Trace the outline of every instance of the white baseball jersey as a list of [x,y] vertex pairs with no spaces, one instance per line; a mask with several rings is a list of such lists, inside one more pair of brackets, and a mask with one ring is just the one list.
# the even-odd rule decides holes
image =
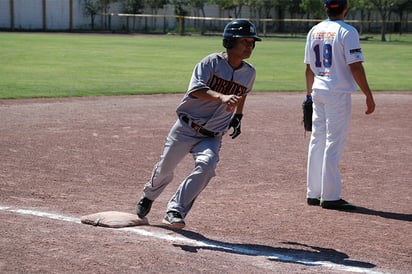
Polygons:
[[223,94],[228,95],[234,94],[240,96],[245,96],[251,91],[256,77],[256,72],[253,66],[244,60],[243,65],[237,69],[233,69],[224,57],[224,53],[214,53],[204,57],[195,67],[189,85],[188,90],[181,102],[176,111],[178,115],[186,115],[196,123],[213,132],[226,132],[234,112],[227,112],[227,105],[217,102],[212,102],[199,99],[190,96],[191,92],[203,89],[210,89]]
[[307,37],[304,62],[310,65],[312,70],[315,75],[314,83],[312,89],[315,90],[327,90],[337,92],[355,92],[357,89],[357,85],[350,71],[349,64],[357,62],[363,62],[364,58],[361,50],[358,31],[355,28],[340,20],[329,20],[329,19],[319,23],[310,30]]

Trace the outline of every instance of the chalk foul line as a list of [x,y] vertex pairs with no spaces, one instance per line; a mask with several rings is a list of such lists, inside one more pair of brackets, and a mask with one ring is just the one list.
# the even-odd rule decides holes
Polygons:
[[[115,230],[127,231],[141,236],[150,237],[167,241],[185,244],[189,244],[196,247],[223,250],[232,253],[266,257],[270,260],[303,264],[316,267],[323,267],[335,270],[357,273],[379,274],[383,274],[383,272],[374,271],[370,269],[359,267],[350,266],[324,261],[318,261],[290,256],[279,253],[268,251],[259,250],[247,247],[243,247],[240,245],[224,243],[219,243],[215,241],[205,239],[203,240],[195,240],[183,236],[173,235],[169,235],[165,233],[148,231],[142,228],[132,227],[126,227],[122,228],[115,228]],[[12,212],[17,214],[41,217],[55,220],[81,224],[80,218],[67,216],[59,214],[44,212],[33,210],[16,208],[9,206],[4,206],[0,205],[0,211]]]

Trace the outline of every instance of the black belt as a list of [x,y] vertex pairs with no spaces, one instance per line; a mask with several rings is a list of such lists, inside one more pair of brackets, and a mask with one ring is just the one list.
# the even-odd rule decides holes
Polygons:
[[220,134],[210,131],[195,123],[192,121],[190,124],[190,119],[186,116],[181,116],[182,121],[183,121],[188,124],[189,124],[191,128],[192,128],[198,132],[206,136],[210,137],[214,137]]

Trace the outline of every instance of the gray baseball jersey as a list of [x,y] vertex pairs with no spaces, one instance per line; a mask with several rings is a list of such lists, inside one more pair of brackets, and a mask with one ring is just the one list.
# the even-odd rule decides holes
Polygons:
[[225,58],[225,53],[214,53],[204,58],[195,66],[188,90],[181,101],[176,111],[179,117],[184,116],[205,129],[219,134],[212,138],[208,138],[200,132],[195,131],[183,118],[178,118],[168,135],[160,161],[156,164],[150,181],[145,185],[144,196],[150,200],[155,200],[167,185],[172,181],[174,170],[180,161],[189,153],[193,155],[195,162],[195,166],[191,173],[180,184],[175,194],[170,200],[167,207],[167,211],[178,211],[184,218],[190,210],[196,198],[207,185],[211,178],[215,176],[215,170],[218,162],[222,138],[222,133],[227,132],[234,110],[227,112],[227,105],[220,102],[207,101],[193,97],[191,93],[198,90],[209,89],[227,95],[235,94],[243,97],[251,91],[256,75],[255,69],[248,63],[244,61],[242,66],[237,69],[233,69]]
[[179,116],[183,115],[187,116],[196,123],[213,132],[226,132],[234,112],[228,112],[226,105],[219,102],[212,102],[206,101],[190,96],[191,92],[203,89],[210,89],[223,94],[228,95],[234,94],[240,96],[248,94],[252,89],[256,76],[256,72],[253,66],[247,62],[243,61],[243,65],[237,69],[233,69],[225,58],[225,53],[214,53],[207,56],[198,63],[195,67],[189,85],[188,90],[179,105],[176,111]]

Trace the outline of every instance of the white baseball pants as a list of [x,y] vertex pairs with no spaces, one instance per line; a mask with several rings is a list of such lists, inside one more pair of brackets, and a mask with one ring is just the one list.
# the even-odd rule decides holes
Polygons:
[[313,122],[311,138],[308,151],[307,174],[307,198],[319,198],[325,201],[332,201],[341,199],[341,177],[339,169],[339,162],[342,158],[348,133],[351,116],[351,93],[335,93],[328,91],[313,90],[312,94],[313,104]]

